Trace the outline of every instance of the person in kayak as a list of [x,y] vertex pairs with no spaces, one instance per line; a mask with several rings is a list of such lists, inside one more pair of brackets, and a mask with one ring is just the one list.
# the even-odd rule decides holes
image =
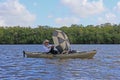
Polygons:
[[59,52],[56,50],[54,50],[54,46],[49,44],[49,39],[48,41],[47,39],[43,41],[43,48],[44,52],[48,53],[57,54]]

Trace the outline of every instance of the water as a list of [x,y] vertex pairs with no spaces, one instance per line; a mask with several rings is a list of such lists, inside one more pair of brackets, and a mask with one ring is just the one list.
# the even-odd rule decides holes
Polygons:
[[93,59],[52,59],[34,58],[23,58],[22,52],[23,50],[30,51],[40,51],[41,47],[41,45],[0,45],[0,80],[120,80],[120,45],[72,45],[72,49],[77,49],[75,50],[83,51],[87,50],[87,51],[95,49],[97,50],[97,54],[95,55]]

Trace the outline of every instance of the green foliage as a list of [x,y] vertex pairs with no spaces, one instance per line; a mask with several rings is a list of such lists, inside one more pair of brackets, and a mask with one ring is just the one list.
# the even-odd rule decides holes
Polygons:
[[42,44],[42,43],[45,39],[49,39],[51,43],[53,43],[52,38],[52,33],[54,30],[59,29],[65,32],[68,36],[70,40],[70,43],[75,44],[120,44],[120,24],[118,25],[114,24],[116,25],[111,25],[110,23],[107,23],[99,25],[96,26],[92,25],[88,25],[86,26],[74,24],[69,27],[65,26],[64,26],[60,28],[55,28],[47,26],[38,26],[37,28],[25,27],[16,26],[12,27],[0,27],[0,44]]

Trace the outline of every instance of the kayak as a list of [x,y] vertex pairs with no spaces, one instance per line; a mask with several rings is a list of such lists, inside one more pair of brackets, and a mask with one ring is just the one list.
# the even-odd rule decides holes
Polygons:
[[62,59],[69,58],[77,58],[86,59],[90,59],[94,57],[94,55],[98,52],[95,50],[91,50],[93,51],[85,51],[72,53],[66,54],[53,54],[49,53],[49,54],[42,52],[33,52],[23,51],[23,56],[29,58],[58,58]]

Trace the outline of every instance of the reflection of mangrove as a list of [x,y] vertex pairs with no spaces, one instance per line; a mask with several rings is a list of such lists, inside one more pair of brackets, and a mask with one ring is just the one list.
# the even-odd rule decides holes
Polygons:
[[114,24],[116,25],[112,25],[109,23],[104,23],[106,24],[97,25],[99,26],[90,25],[86,26],[80,25],[75,24],[70,26],[71,27],[64,26],[60,28],[55,28],[47,26],[38,26],[37,28],[25,27],[16,26],[12,27],[0,27],[0,44],[40,44],[42,43],[44,39],[49,39],[51,43],[53,43],[52,38],[52,33],[55,29],[59,29],[63,31],[67,34],[69,38],[71,43],[78,44],[120,44],[120,24],[118,25]]

